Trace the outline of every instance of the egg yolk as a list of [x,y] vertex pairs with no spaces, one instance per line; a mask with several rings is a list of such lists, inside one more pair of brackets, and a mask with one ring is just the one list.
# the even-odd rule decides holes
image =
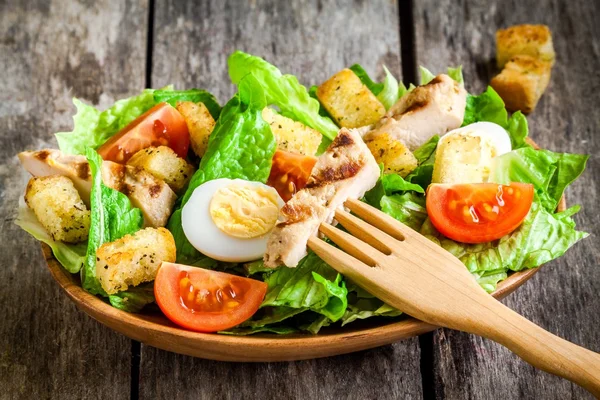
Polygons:
[[249,239],[261,236],[269,232],[276,224],[279,212],[276,192],[265,188],[246,186],[233,185],[217,190],[211,201],[209,209],[212,220],[221,231],[233,237]]

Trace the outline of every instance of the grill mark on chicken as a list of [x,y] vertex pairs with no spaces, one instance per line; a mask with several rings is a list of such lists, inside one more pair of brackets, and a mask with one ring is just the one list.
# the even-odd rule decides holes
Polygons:
[[299,222],[305,220],[313,215],[312,207],[300,204],[295,205],[287,204],[281,209],[281,213],[286,219],[285,221],[277,223],[276,226],[281,227]]
[[90,168],[88,163],[87,162],[85,163],[78,163],[74,165],[76,176],[84,180],[91,179],[91,173]]
[[42,161],[46,160],[50,154],[50,152],[46,150],[42,150],[34,153],[34,157]]
[[160,194],[162,190],[162,188],[159,184],[150,186],[149,191],[150,196],[154,198],[158,197]]
[[354,141],[349,135],[344,132],[343,132],[338,135],[330,145],[329,148],[330,150],[338,148],[347,146],[354,145]]
[[416,101],[407,107],[404,111],[404,113],[413,112],[415,112],[422,108],[426,107],[428,103],[427,101]]
[[309,189],[317,188],[323,186],[350,178],[354,176],[359,172],[363,165],[363,163],[359,163],[354,161],[351,161],[336,168],[329,167],[321,171],[318,171],[316,175],[310,177],[306,187]]

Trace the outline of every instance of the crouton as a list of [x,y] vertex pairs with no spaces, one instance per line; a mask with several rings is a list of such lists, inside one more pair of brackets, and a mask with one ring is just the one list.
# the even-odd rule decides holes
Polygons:
[[450,184],[459,183],[480,183],[487,182],[490,171],[490,166],[495,155],[495,149],[490,140],[483,137],[474,136],[466,133],[460,134],[449,135],[442,137],[438,144],[435,155],[435,160],[432,177],[432,183],[446,183]]
[[154,280],[162,261],[174,262],[176,257],[176,246],[172,235],[166,228],[146,228],[131,235],[127,235],[113,242],[103,244],[96,250],[96,275],[102,287],[109,295],[125,290],[130,286],[135,286],[141,283]]
[[401,142],[394,139],[386,133],[381,133],[376,135],[367,135],[364,140],[376,161],[384,164],[384,172],[389,173],[396,173],[403,177],[407,176],[411,172],[418,166],[418,161],[411,151]]
[[541,61],[529,56],[522,55],[513,57],[506,65],[502,72],[491,80],[490,84],[498,93],[505,103],[507,109],[511,111],[521,110],[525,113],[529,113],[533,111],[549,82],[550,77],[551,65],[547,62]]
[[262,112],[263,119],[269,124],[274,135],[277,141],[277,148],[289,152],[304,155],[314,155],[317,151],[322,139],[321,133],[301,123],[281,115],[267,107]]
[[503,68],[506,63],[512,58],[517,55],[528,55],[543,61],[549,62],[552,66],[554,62],[555,56],[552,39],[551,32],[548,26],[544,25],[516,25],[496,32],[497,62],[499,68]]
[[39,221],[52,237],[56,241],[75,243],[87,240],[90,226],[90,212],[85,205],[70,179],[59,175],[41,177],[34,177],[30,179],[26,189],[25,200],[28,206],[32,209]]
[[202,157],[206,151],[208,143],[209,137],[213,130],[215,125],[215,121],[206,106],[202,103],[196,103],[188,101],[177,102],[176,109],[181,113],[185,120],[189,131],[191,147],[195,154]]
[[319,86],[316,93],[319,100],[324,107],[339,126],[349,128],[357,128],[372,124],[378,121],[386,112],[385,108],[372,92],[365,86],[354,72],[349,69],[344,69]]
[[194,172],[194,168],[183,159],[179,157],[170,147],[163,146],[151,147],[141,150],[136,153],[128,160],[127,165],[142,168],[157,178],[163,180],[175,192],[180,192],[187,184]]

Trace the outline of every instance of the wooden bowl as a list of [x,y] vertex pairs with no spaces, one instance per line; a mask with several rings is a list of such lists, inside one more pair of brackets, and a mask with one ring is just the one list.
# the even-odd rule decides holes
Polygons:
[[[355,322],[343,328],[325,328],[318,335],[304,334],[291,334],[287,335],[261,334],[246,336],[233,336],[192,332],[177,327],[159,312],[132,314],[116,309],[101,299],[86,292],[82,289],[77,275],[71,275],[57,262],[48,246],[42,243],[43,253],[52,276],[80,309],[98,321],[130,338],[161,349],[202,358],[224,361],[255,362],[287,361],[317,358],[349,353],[389,344],[435,330],[436,326],[408,317],[395,321],[387,322],[380,320]],[[514,291],[537,273],[539,268],[534,268],[510,274],[507,279],[501,282],[492,294],[496,299],[501,299]],[[563,196],[558,207],[559,212],[567,207]]]

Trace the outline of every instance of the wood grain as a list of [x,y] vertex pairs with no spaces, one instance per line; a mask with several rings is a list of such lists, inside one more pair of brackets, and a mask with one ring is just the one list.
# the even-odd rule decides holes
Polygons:
[[[261,56],[280,67],[283,72],[296,74],[305,85],[319,83],[337,71],[359,61],[369,73],[381,74],[383,63],[398,76],[400,69],[400,46],[397,7],[392,1],[324,1],[286,2],[273,0],[244,2],[224,1],[156,1],[152,85],[158,86],[173,82],[178,87],[198,87],[210,89],[224,103],[234,92],[227,75],[226,58],[237,48]],[[317,399],[344,396],[351,398],[421,398],[418,339],[412,339],[389,346],[356,354],[326,359],[276,364],[222,364],[168,353],[142,345],[140,387],[140,398],[251,398],[259,394],[265,398],[292,398]]]
[[[600,142],[597,132],[600,120],[597,109],[600,99],[600,76],[598,70],[590,67],[600,61],[599,43],[591,38],[600,37],[600,30],[596,21],[600,13],[600,5],[596,2],[526,1],[512,1],[492,3],[481,1],[430,1],[416,1],[414,11],[418,62],[435,71],[440,71],[448,65],[463,64],[467,89],[473,92],[481,92],[494,74],[494,32],[498,28],[518,23],[546,23],[552,28],[557,56],[549,88],[535,111],[529,118],[531,135],[541,147],[553,150],[592,154],[587,171],[567,192],[568,204],[581,204],[583,209],[575,218],[580,228],[593,235],[578,244],[562,258],[547,265],[526,285],[505,300],[505,304],[534,322],[566,339],[598,352],[600,348],[600,303],[597,295],[600,290],[600,241],[600,216],[597,211],[600,189],[598,185]],[[465,334],[441,329],[434,334],[433,349],[435,396],[439,398],[483,398],[487,399],[528,398],[563,399],[591,397],[588,393],[572,384],[536,370],[519,360],[499,345]]]
[[21,150],[56,146],[51,132],[72,127],[71,116],[74,112],[70,97],[77,96],[91,103],[106,105],[116,99],[133,93],[144,87],[147,9],[145,1],[110,2],[102,1],[82,3],[57,0],[39,1],[0,2],[0,138],[0,210],[2,267],[0,273],[0,399],[57,398],[130,398],[130,363],[131,341],[94,321],[78,310],[55,283],[47,270],[37,242],[12,222],[18,200],[28,179],[26,172],[19,167],[15,154]]

